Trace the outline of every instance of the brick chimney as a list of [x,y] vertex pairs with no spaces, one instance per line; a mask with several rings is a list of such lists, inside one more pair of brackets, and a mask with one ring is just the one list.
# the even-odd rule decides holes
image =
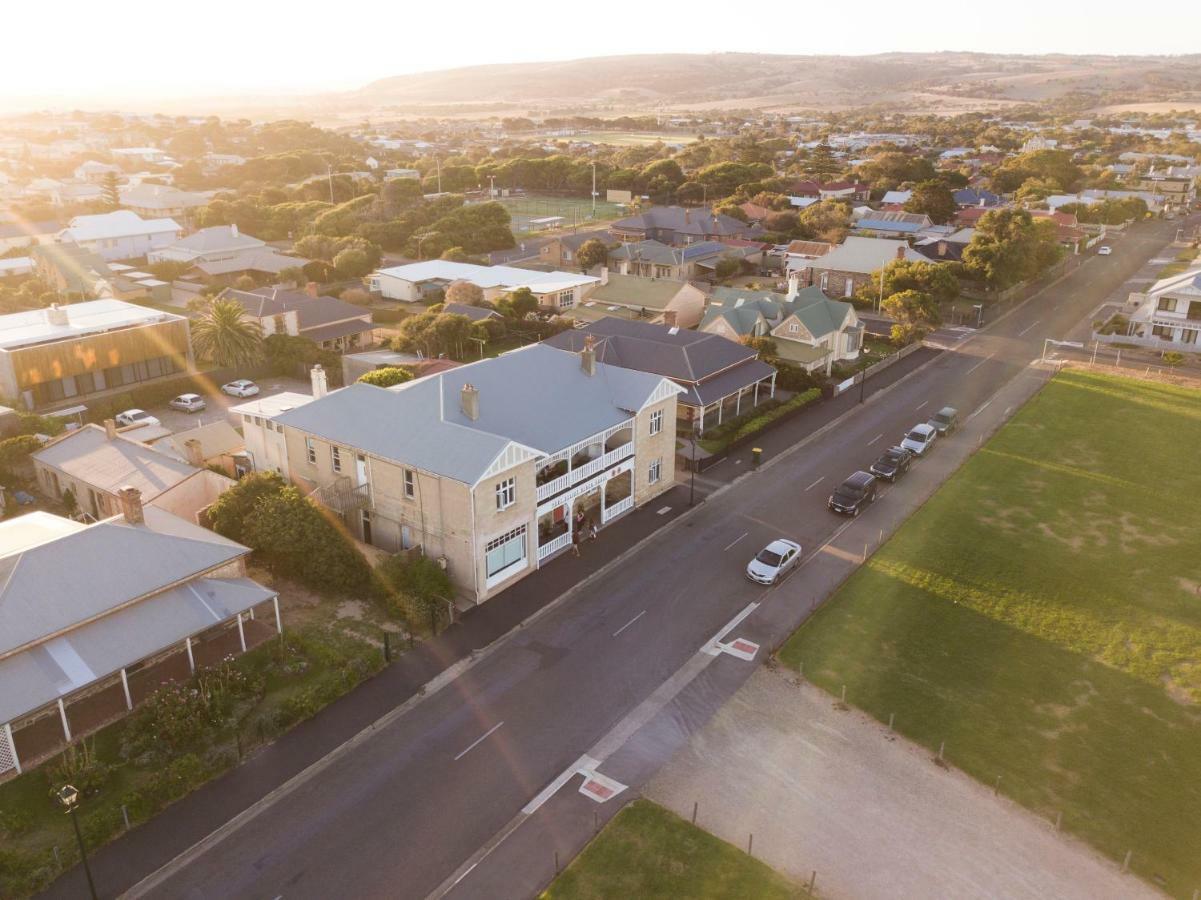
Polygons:
[[314,298],[319,297],[319,286],[317,282],[310,281],[305,284],[305,293]]
[[231,224],[230,227],[231,237],[239,237],[239,230],[237,224]]
[[311,378],[312,394],[315,399],[319,399],[327,395],[328,389],[327,375],[322,365],[316,363],[311,370]]
[[788,274],[788,283],[786,298],[788,300],[793,300],[798,295],[800,288],[800,278],[798,273],[794,271]]
[[608,284],[609,280],[609,270],[607,265],[602,266],[600,274],[600,284],[603,286]]
[[56,326],[69,326],[69,319],[68,310],[55,303],[46,309],[46,317],[48,324]]
[[109,440],[115,440],[117,436],[117,427],[114,419],[109,418],[104,420],[104,426],[106,434],[106,438]]
[[479,391],[475,386],[469,383],[465,383],[461,390],[461,407],[463,414],[473,421],[479,420]]
[[123,486],[116,492],[121,505],[123,515],[127,523],[133,525],[142,524],[144,520],[144,513],[141,493],[137,488],[130,486]]
[[905,260],[905,252],[907,248],[905,244],[899,244],[896,250],[896,254],[895,258],[898,260]]
[[947,252],[947,241],[939,241],[937,245],[937,255],[940,257],[945,257]]
[[201,442],[195,438],[191,438],[184,441],[183,445],[185,458],[188,463],[197,468],[204,468],[205,464]]
[[595,337],[591,334],[586,334],[584,341],[584,347],[580,354],[581,362],[581,369],[589,376],[595,375],[596,367]]
[[677,326],[677,311],[673,309],[664,310],[663,317],[663,324],[672,329]]

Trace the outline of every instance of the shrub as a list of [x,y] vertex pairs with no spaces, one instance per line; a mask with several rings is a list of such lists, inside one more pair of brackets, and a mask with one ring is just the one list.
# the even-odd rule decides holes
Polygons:
[[720,426],[706,431],[703,436],[704,440],[720,441],[724,444],[729,445],[763,431],[773,423],[794,410],[809,405],[820,397],[821,391],[816,388],[811,388],[782,403],[772,401],[768,409],[760,406],[757,410],[724,423]]
[[[1182,365],[1185,360],[1184,354],[1178,351],[1167,351],[1162,354],[1162,359],[1165,364],[1171,368],[1176,368]],[[3,448],[3,443],[0,443],[0,453]]]
[[398,555],[385,560],[376,568],[379,579],[392,593],[393,601],[411,623],[417,617],[427,623],[431,632],[436,633],[448,618],[447,600],[453,596],[453,587],[447,572],[435,561],[423,556],[408,558]]
[[285,488],[286,482],[279,474],[271,471],[261,471],[246,475],[233,487],[223,492],[209,508],[209,520],[213,529],[222,536],[244,544],[243,530],[246,519],[260,498],[277,494]]
[[[368,372],[357,378],[359,382],[385,388],[408,382],[413,379],[413,374],[408,369],[397,366],[386,366]],[[3,444],[0,442],[0,459],[2,459]]]
[[378,308],[372,310],[372,320],[374,324],[388,324],[400,322],[408,315],[400,309],[384,309]]
[[49,770],[49,778],[54,789],[66,784],[70,784],[77,788],[84,797],[92,796],[100,791],[110,774],[110,769],[104,762],[96,757],[94,750],[94,741],[84,740],[68,746]]
[[40,441],[33,434],[24,434],[0,440],[0,468],[11,470],[11,469],[27,460],[30,454],[41,447]]

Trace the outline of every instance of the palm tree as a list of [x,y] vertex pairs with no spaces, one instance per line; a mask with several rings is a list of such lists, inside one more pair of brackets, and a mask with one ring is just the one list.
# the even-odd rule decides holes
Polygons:
[[263,337],[260,325],[248,316],[240,303],[231,299],[216,299],[191,325],[192,344],[197,355],[210,360],[220,366],[235,366],[258,361],[261,357]]

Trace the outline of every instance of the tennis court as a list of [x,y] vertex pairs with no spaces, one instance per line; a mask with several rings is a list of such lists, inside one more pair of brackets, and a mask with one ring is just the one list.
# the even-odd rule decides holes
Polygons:
[[619,218],[626,214],[623,206],[598,199],[594,215],[591,201],[585,198],[553,198],[527,196],[498,198],[510,213],[512,230],[516,234],[529,234],[584,225],[592,222],[607,221]]

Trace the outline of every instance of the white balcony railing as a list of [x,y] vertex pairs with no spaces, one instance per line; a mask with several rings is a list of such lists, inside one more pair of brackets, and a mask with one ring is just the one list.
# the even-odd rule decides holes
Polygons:
[[634,496],[630,495],[612,505],[603,509],[602,516],[602,523],[606,523],[615,517],[633,508],[634,502]]
[[634,454],[634,442],[628,442],[571,470],[558,478],[538,486],[536,492],[537,501],[540,502],[568,488],[597,474],[610,466],[627,458]]
[[567,531],[547,543],[539,545],[538,550],[538,558],[539,562],[556,552],[570,545],[572,537],[571,531]]

